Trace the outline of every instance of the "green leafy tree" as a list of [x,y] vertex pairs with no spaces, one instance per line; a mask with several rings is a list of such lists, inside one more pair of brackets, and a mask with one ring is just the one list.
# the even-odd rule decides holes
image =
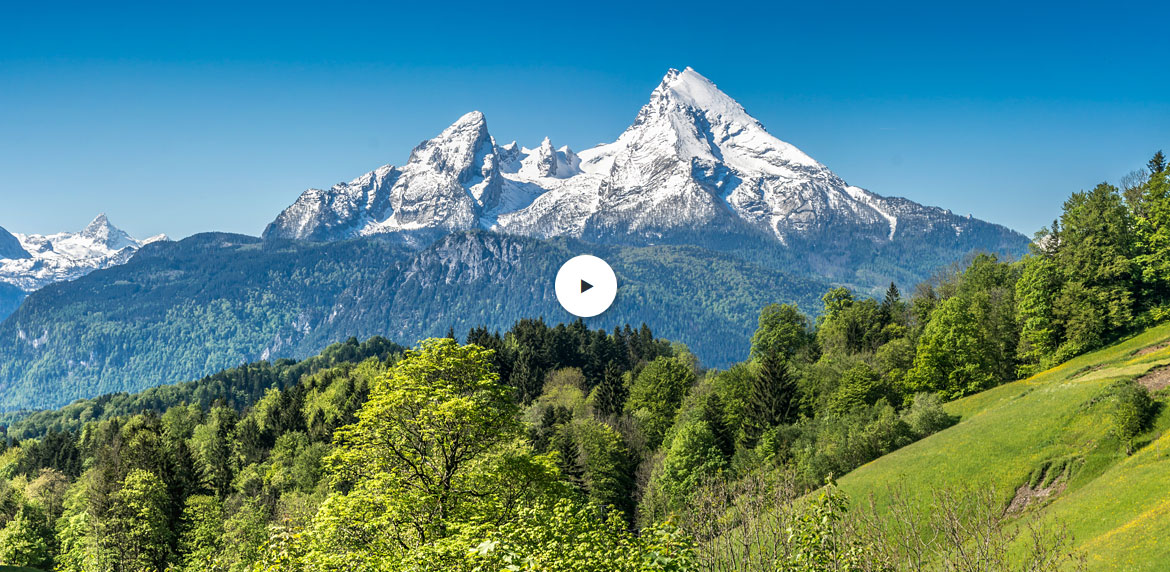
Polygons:
[[919,341],[914,366],[906,376],[906,383],[911,391],[935,391],[950,399],[974,393],[993,386],[997,380],[995,369],[991,363],[992,355],[979,331],[976,319],[961,297],[952,297],[942,302],[932,314],[932,318]]
[[1119,383],[1110,388],[1114,394],[1117,402],[1114,414],[1114,425],[1116,433],[1125,445],[1127,454],[1132,454],[1136,437],[1146,429],[1155,410],[1155,404],[1145,387],[1133,381]]
[[519,518],[504,525],[487,539],[473,546],[461,568],[447,566],[446,570],[499,570],[561,572],[643,572],[662,571],[679,572],[696,570],[693,542],[677,528],[669,525],[653,525],[644,529],[637,535],[630,532],[626,523],[615,513],[602,517],[596,508],[565,500],[551,506],[526,509]]
[[683,426],[674,437],[666,454],[657,484],[666,498],[667,507],[675,510],[688,500],[690,493],[695,490],[705,481],[718,475],[727,468],[727,461],[718,444],[715,436],[705,421],[696,421]]
[[871,368],[864,363],[858,363],[844,372],[839,386],[832,398],[830,410],[838,414],[843,414],[860,407],[871,405],[884,397],[889,397],[887,389],[881,382],[880,376]]
[[822,317],[817,330],[816,337],[824,354],[843,356],[872,352],[886,342],[886,327],[890,324],[898,305],[893,305],[888,312],[883,305],[872,299],[858,300],[837,309],[831,314]]
[[128,474],[121,484],[121,488],[110,497],[111,505],[103,525],[102,543],[114,554],[113,569],[119,572],[155,571],[165,567],[171,540],[171,532],[168,526],[169,499],[165,485],[159,477],[153,473],[136,468]]
[[45,524],[44,515],[29,507],[23,507],[0,531],[0,564],[17,567],[47,568],[51,562],[50,546],[48,541],[51,531]]
[[1001,262],[995,254],[978,254],[960,276],[957,295],[965,299],[968,307],[975,319],[989,355],[989,365],[993,369],[997,383],[1015,379],[1016,369],[1016,358],[1019,342],[1019,328],[1017,324],[1015,295],[1018,273],[1012,265]]
[[1041,253],[1024,258],[1021,276],[1015,285],[1016,293],[1016,318],[1020,328],[1018,351],[1022,374],[1032,374],[1050,362],[1061,342],[1063,335],[1056,308],[1057,300],[1061,285],[1057,266],[1049,256]]
[[633,500],[635,485],[634,473],[636,462],[620,434],[608,425],[593,419],[577,419],[561,428],[563,435],[575,444],[582,479],[588,498],[600,507],[612,507],[620,511],[628,518],[633,516],[634,509]]
[[854,303],[854,298],[849,289],[842,287],[834,287],[821,297],[824,308],[823,319],[829,319],[835,316]]
[[221,503],[215,497],[204,495],[197,495],[187,498],[182,516],[182,532],[179,539],[179,549],[182,556],[183,570],[192,572],[211,569],[222,548],[222,539],[224,532],[224,521],[225,517]]
[[358,423],[340,429],[335,436],[336,448],[326,462],[333,476],[333,492],[317,516],[318,541],[328,557],[355,558],[375,564],[448,537],[460,523],[499,523],[514,513],[522,499],[542,494],[557,477],[555,463],[512,446],[522,431],[511,388],[500,384],[491,362],[491,352],[475,346],[460,346],[453,340],[442,338],[425,340],[372,387],[370,399],[358,414]]
[[770,304],[761,310],[758,320],[758,327],[751,340],[751,357],[759,359],[770,358],[789,359],[811,342],[808,320],[795,306],[787,304]]
[[867,565],[873,561],[868,547],[846,533],[849,498],[839,490],[835,482],[829,480],[824,488],[813,498],[809,500],[806,509],[800,514],[791,530],[790,541],[793,549],[783,569],[798,572],[859,572],[870,569]]
[[[231,492],[236,463],[232,447],[235,438],[238,415],[235,410],[225,407],[214,407],[208,413],[206,422],[196,427],[188,443],[188,447],[193,452],[200,481],[203,486],[215,492],[220,498],[224,498]],[[280,392],[274,390],[269,395],[277,398]]]
[[1142,281],[1148,291],[1146,295],[1152,304],[1165,304],[1170,296],[1170,170],[1165,169],[1164,164],[1160,170],[1151,174],[1146,184],[1142,186],[1143,193],[1142,200],[1144,216],[1137,218],[1138,251],[1137,262],[1141,270]]
[[678,358],[672,357],[659,357],[646,366],[636,377],[626,404],[626,411],[633,415],[638,422],[650,448],[657,448],[662,442],[671,425],[686,393],[694,383],[695,377],[691,367]]

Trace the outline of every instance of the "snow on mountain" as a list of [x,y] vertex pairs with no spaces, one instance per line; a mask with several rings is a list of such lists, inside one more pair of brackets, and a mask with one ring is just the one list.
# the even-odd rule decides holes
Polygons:
[[111,224],[105,214],[100,214],[84,229],[76,233],[64,232],[50,235],[28,234],[10,234],[0,228],[0,249],[5,241],[4,234],[13,237],[27,257],[7,256],[0,250],[0,281],[30,292],[53,282],[76,279],[94,270],[108,267],[126,262],[138,249],[149,243],[169,239],[163,234],[143,240],[136,239]]
[[[898,198],[887,198],[851,185],[796,147],[773,136],[737,102],[691,68],[669,71],[629,126],[616,141],[576,153],[564,146],[557,150],[547,138],[534,148],[497,144],[480,112],[468,113],[436,137],[417,146],[403,168],[387,166],[329,190],[309,189],[265,230],[265,237],[328,241],[366,235],[425,230],[446,232],[479,228],[537,237],[569,236],[602,241],[627,242],[685,241],[694,236],[771,236],[785,245],[798,238],[807,242],[839,242],[844,232],[849,240],[879,243],[929,235],[945,228],[953,239],[973,225],[994,226]],[[1011,232],[996,226],[1000,235]]]

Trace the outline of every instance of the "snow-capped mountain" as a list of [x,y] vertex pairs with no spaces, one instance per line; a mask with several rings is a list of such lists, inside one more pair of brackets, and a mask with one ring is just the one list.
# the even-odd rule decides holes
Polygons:
[[[0,282],[11,284],[25,291],[33,291],[51,283],[78,278],[94,270],[124,263],[143,245],[168,238],[163,234],[140,241],[112,225],[104,214],[100,214],[84,229],[76,233],[64,232],[50,235],[28,234],[11,234],[0,227]],[[17,242],[14,246],[9,238]]]
[[470,112],[430,141],[419,144],[403,167],[386,166],[328,190],[309,189],[267,227],[264,237],[327,241],[377,234],[484,229],[536,237],[570,236],[598,242],[641,243],[667,242],[742,243],[746,238],[771,240],[790,247],[797,243],[841,246],[861,242],[880,244],[926,237],[991,249],[983,242],[1016,244],[1025,238],[1005,228],[904,199],[884,197],[850,184],[797,148],[773,136],[737,102],[691,68],[669,71],[634,121],[616,141],[576,153],[566,147],[555,149],[547,138],[532,150],[513,143],[500,146],[488,132],[483,113]]

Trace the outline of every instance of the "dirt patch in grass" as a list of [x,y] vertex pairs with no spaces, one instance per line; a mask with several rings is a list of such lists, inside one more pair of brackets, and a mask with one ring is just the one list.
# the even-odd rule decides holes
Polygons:
[[1006,514],[1022,514],[1029,506],[1042,504],[1049,499],[1058,495],[1064,491],[1067,485],[1066,477],[1062,476],[1047,484],[1037,484],[1025,483],[1018,488],[1014,497],[1005,510]]
[[1170,342],[1164,342],[1159,344],[1148,346],[1135,351],[1132,355],[1138,357],[1150,354],[1159,351],[1168,347],[1170,347]]
[[1028,479],[1017,489],[1013,498],[1005,509],[1005,513],[1011,515],[1019,515],[1033,505],[1041,505],[1064,491],[1071,474],[1084,459],[1065,458],[1045,462],[1032,472]]
[[1154,369],[1136,380],[1142,385],[1152,392],[1160,390],[1170,386],[1170,366],[1162,366]]

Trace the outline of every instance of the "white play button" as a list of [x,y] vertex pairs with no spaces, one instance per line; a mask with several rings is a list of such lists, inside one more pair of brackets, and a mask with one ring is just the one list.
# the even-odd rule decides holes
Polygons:
[[617,280],[612,268],[602,259],[589,255],[581,255],[568,260],[558,271],[555,281],[555,292],[559,302],[571,314],[581,317],[590,317],[598,315],[605,311],[615,299],[617,290]]

